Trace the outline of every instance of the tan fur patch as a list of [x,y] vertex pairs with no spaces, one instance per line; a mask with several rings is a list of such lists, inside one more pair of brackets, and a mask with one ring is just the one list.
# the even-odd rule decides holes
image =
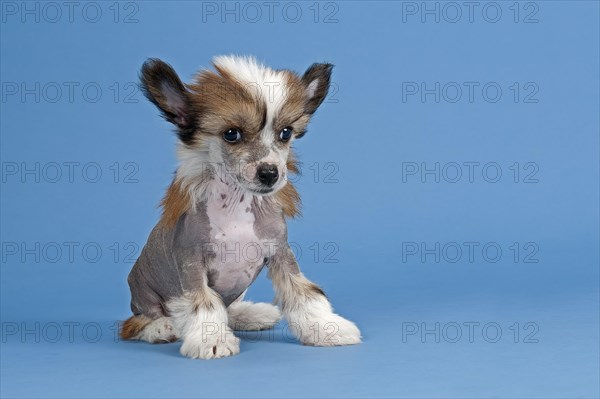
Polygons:
[[275,198],[278,203],[282,208],[285,217],[293,218],[300,215],[301,200],[298,192],[291,182],[289,182],[275,194]]
[[192,99],[196,115],[200,115],[199,128],[203,133],[219,135],[229,128],[238,128],[251,137],[258,134],[265,123],[266,111],[266,104],[248,88],[225,70],[215,67],[219,74],[206,70],[201,71],[198,75],[195,83],[188,86],[192,91]]
[[131,340],[138,336],[146,326],[152,322],[152,319],[148,318],[149,317],[142,315],[137,316],[132,316],[124,322],[121,328],[119,333],[121,338],[127,340]]
[[[280,190],[275,194],[275,198],[278,204],[282,207],[285,217],[293,218],[301,215],[301,199],[299,194],[294,185],[290,181]],[[300,172],[295,154],[291,148],[290,150],[286,164],[286,165],[289,172],[296,174]]]
[[286,161],[286,166],[289,172],[296,174],[300,172],[298,164],[298,161],[295,154],[291,148],[288,155],[287,163]]
[[167,190],[164,197],[161,201],[161,205],[163,209],[159,224],[163,227],[168,228],[175,226],[180,217],[191,208],[191,201],[188,190],[184,189],[179,181],[174,179],[173,181]]

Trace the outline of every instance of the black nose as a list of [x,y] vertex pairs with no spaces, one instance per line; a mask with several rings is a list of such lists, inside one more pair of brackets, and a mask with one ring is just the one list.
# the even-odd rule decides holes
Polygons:
[[263,184],[269,187],[273,186],[278,179],[278,170],[276,165],[268,164],[262,164],[257,169],[257,176],[259,181]]

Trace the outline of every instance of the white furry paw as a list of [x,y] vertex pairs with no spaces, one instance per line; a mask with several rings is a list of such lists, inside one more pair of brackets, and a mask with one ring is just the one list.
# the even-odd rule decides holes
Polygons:
[[248,301],[233,303],[227,308],[228,314],[228,320],[229,327],[235,330],[243,330],[247,331],[256,330],[261,330],[273,328],[281,319],[281,313],[277,307],[271,304],[265,303],[254,303]]
[[238,354],[240,350],[239,347],[240,339],[234,336],[232,330],[223,331],[223,334],[216,333],[208,335],[207,334],[195,333],[185,338],[181,347],[180,352],[183,356],[196,359],[212,359],[230,356]]
[[292,321],[290,323],[290,329],[295,330],[300,341],[305,345],[320,346],[340,346],[357,344],[361,342],[361,333],[357,326],[352,322],[334,313],[324,317],[308,321],[306,319],[302,324],[297,324]]

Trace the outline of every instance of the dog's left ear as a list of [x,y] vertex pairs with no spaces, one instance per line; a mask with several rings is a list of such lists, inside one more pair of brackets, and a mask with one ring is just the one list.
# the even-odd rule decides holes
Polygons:
[[324,100],[329,90],[331,76],[333,65],[328,63],[315,63],[309,67],[302,77],[302,80],[304,84],[308,99],[306,105],[306,113],[310,115],[314,113]]

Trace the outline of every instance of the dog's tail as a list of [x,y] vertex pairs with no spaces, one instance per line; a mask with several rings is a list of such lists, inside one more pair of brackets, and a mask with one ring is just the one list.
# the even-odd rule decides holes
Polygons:
[[137,339],[146,326],[152,322],[153,320],[143,315],[134,316],[127,319],[121,326],[119,334],[122,339],[127,340],[133,340]]

